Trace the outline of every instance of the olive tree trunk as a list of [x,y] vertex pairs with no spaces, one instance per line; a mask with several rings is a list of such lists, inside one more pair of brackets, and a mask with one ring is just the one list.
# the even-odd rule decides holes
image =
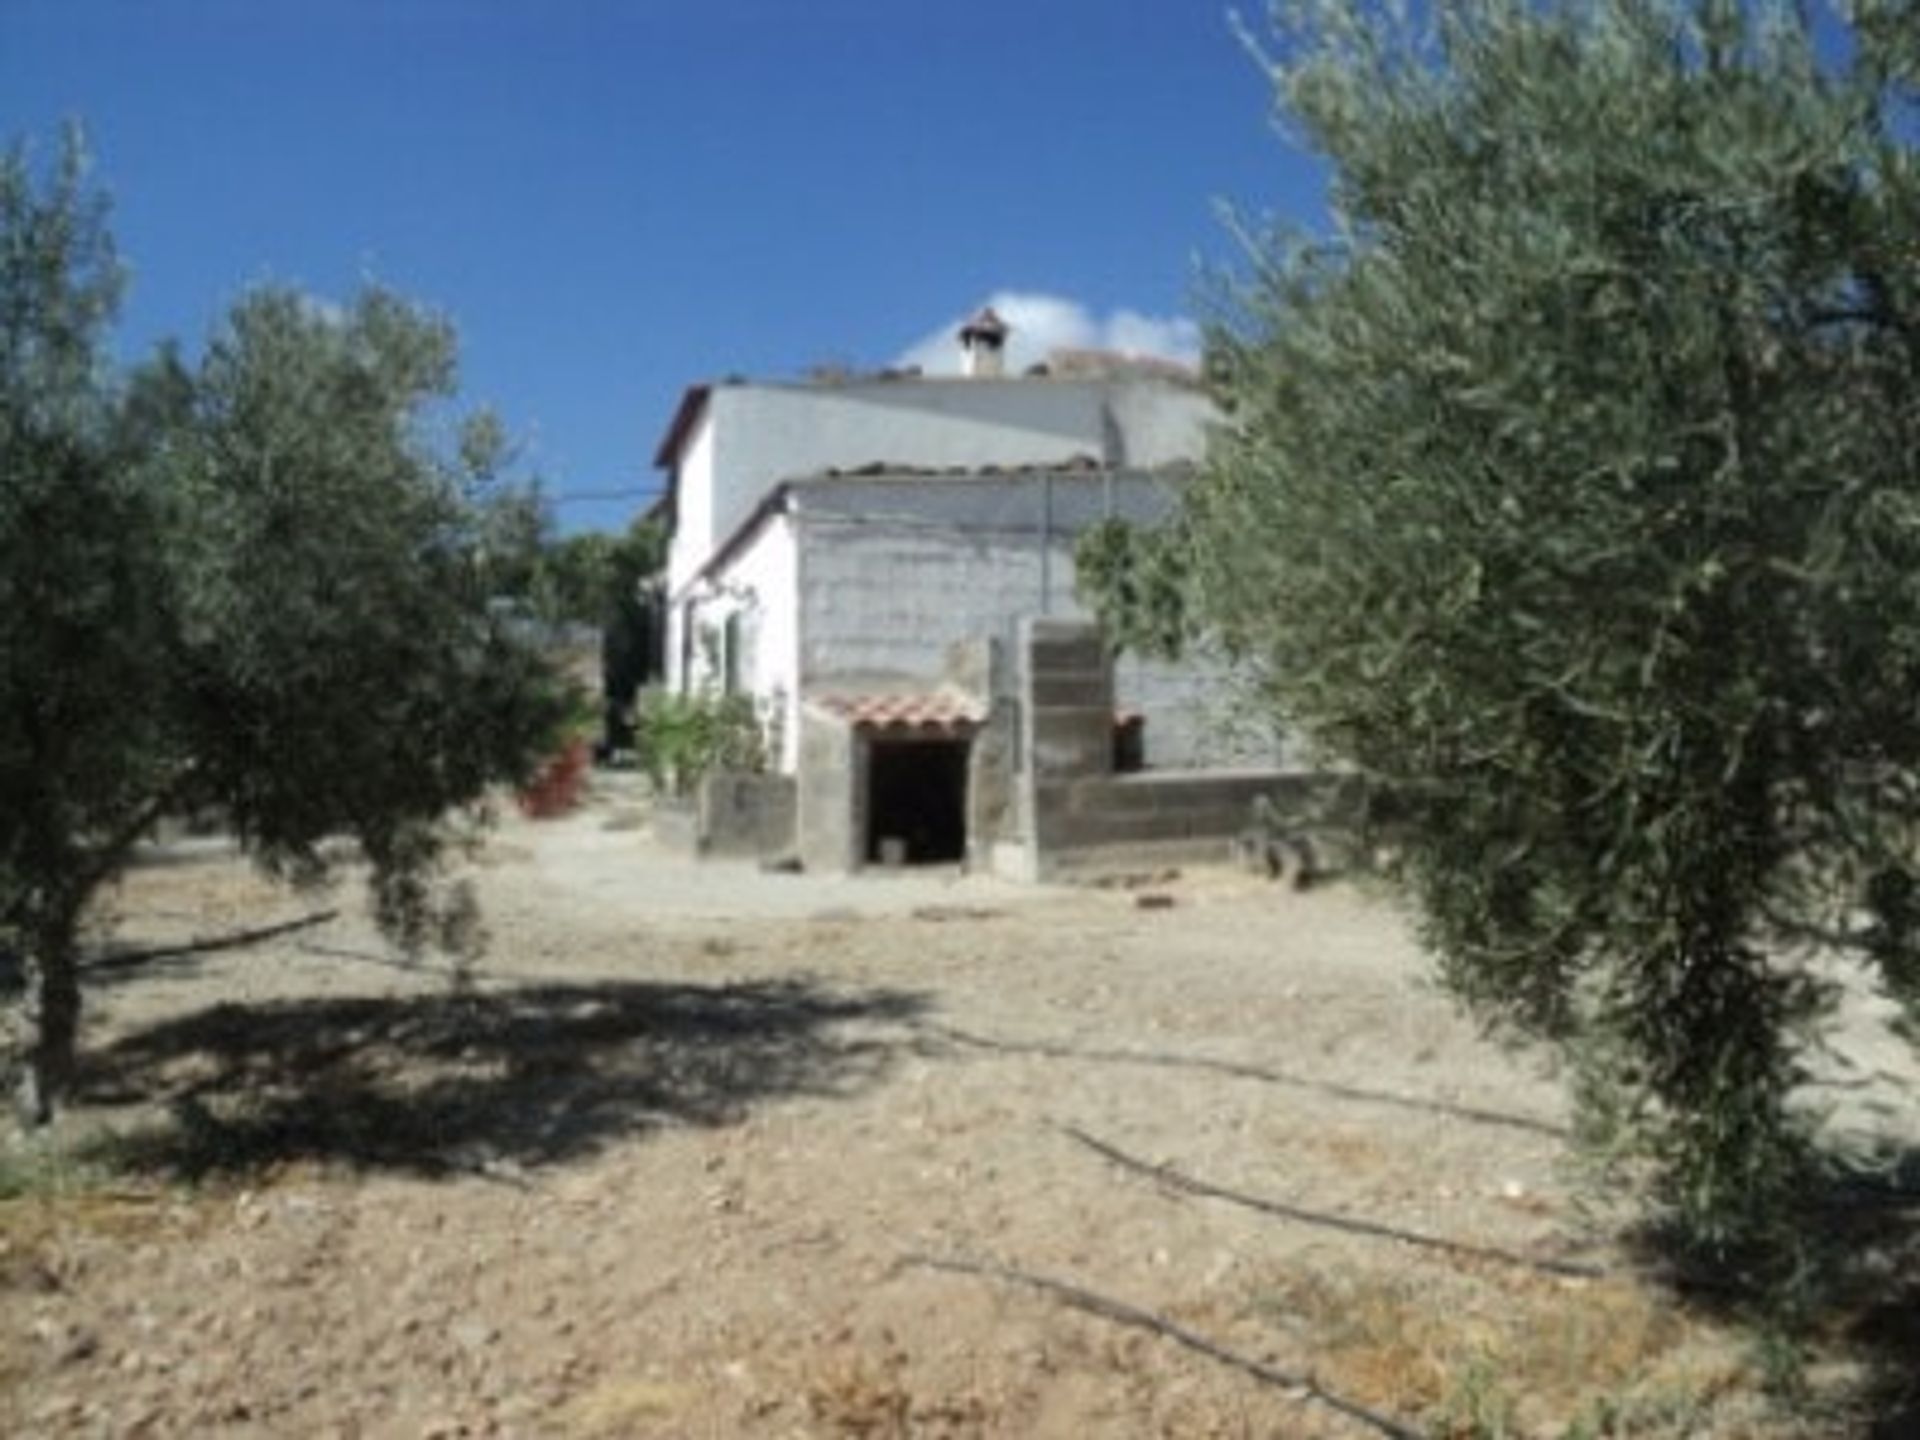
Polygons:
[[21,1061],[15,1101],[21,1124],[36,1127],[50,1123],[57,1104],[65,1097],[74,1070],[80,1003],[76,947],[70,930],[31,942],[23,958],[24,989],[18,1013]]

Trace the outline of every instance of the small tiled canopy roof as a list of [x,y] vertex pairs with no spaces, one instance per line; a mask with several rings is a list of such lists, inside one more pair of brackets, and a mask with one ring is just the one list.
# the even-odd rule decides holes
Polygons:
[[854,695],[832,694],[812,697],[812,704],[845,720],[858,732],[902,738],[965,738],[977,730],[987,717],[984,705],[960,696],[936,693]]
[[[980,728],[987,718],[986,706],[966,697],[942,693],[889,693],[885,694],[829,694],[810,696],[811,704],[843,720],[860,733],[901,738],[967,738]],[[1139,710],[1115,709],[1113,722],[1118,730],[1142,727],[1146,717]]]

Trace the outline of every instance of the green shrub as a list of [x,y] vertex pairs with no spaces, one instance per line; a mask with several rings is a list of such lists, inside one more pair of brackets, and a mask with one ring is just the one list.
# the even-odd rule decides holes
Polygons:
[[762,718],[751,696],[704,693],[677,695],[655,690],[642,694],[638,713],[636,747],[641,767],[662,794],[687,795],[703,776],[712,773],[759,773],[767,768],[768,750]]

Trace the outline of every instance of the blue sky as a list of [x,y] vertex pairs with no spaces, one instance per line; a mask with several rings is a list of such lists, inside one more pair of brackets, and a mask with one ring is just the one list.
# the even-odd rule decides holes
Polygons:
[[1314,222],[1322,207],[1320,173],[1273,132],[1264,82],[1215,0],[181,0],[0,0],[0,135],[51,145],[64,117],[86,122],[133,282],[123,317],[122,347],[135,354],[166,334],[197,344],[226,305],[254,283],[291,283],[334,299],[373,279],[448,313],[461,330],[465,397],[500,410],[571,528],[622,526],[646,497],[563,498],[653,487],[652,449],[684,384],[717,375],[792,376],[818,364],[886,365],[991,295],[1024,296],[1032,339],[1180,348],[1192,339],[1171,321],[1192,310],[1200,264],[1232,258],[1216,201]]

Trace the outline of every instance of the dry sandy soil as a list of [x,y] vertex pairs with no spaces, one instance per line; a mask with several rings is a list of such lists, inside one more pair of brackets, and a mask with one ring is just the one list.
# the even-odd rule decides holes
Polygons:
[[[62,1122],[61,1157],[111,1136],[111,1179],[81,1160],[48,1160],[35,1193],[0,1203],[0,1432],[11,1435],[664,1436],[1334,1436],[1376,1433],[1321,1391],[1432,1434],[1845,1434],[1870,1422],[1829,1408],[1784,1415],[1758,1398],[1764,1369],[1751,1346],[1636,1273],[1568,1183],[1560,1090],[1536,1063],[1487,1042],[1428,986],[1405,926],[1385,904],[1341,885],[1302,895],[1225,872],[1160,877],[1146,888],[1021,888],[953,874],[826,881],[665,857],[601,805],[561,822],[506,822],[473,867],[493,945],[475,984],[396,965],[349,891],[321,902],[266,886],[216,844],[180,845],[140,866],[116,895],[101,940],[142,948],[342,907],[338,918],[250,947],[101,971],[91,997],[83,1102]],[[1838,1396],[1881,1366],[1889,1396],[1918,1353],[1908,1308],[1852,1315],[1851,1360],[1815,1364],[1815,1385]],[[1858,1128],[1893,1123],[1909,1061],[1891,1048],[1860,1050],[1842,1120]],[[1277,1372],[1258,1376],[994,1268],[1096,1291]],[[1883,1394],[1880,1434],[1906,1431]]]

